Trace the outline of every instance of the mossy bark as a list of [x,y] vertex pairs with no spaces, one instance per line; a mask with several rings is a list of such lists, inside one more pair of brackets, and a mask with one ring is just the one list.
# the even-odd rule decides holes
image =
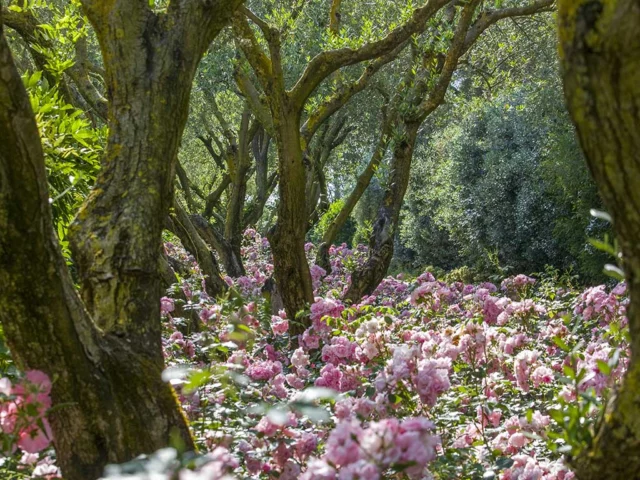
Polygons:
[[[299,129],[300,121],[297,113],[287,111],[285,102],[285,110],[276,123],[276,141],[278,150],[280,182],[279,187],[278,220],[269,236],[274,262],[274,275],[289,319],[293,320],[298,313],[308,308],[313,301],[313,291],[311,275],[304,247],[307,224],[307,208],[305,192],[306,184],[306,172],[303,160]],[[291,321],[290,332],[293,336],[303,332],[308,323],[308,317],[299,323]]]
[[162,362],[153,352],[137,351],[126,341],[99,330],[91,320],[73,285],[53,231],[43,155],[33,114],[21,80],[13,65],[4,37],[0,36],[0,142],[3,146],[0,156],[0,317],[11,351],[20,367],[45,371],[53,380],[52,399],[57,408],[50,415],[58,461],[67,480],[81,480],[99,478],[106,463],[126,461],[141,453],[152,451],[167,444],[174,429],[193,447],[190,435],[173,390],[161,380]]
[[599,187],[602,198],[614,221],[614,226],[623,256],[623,264],[629,287],[631,303],[628,313],[632,354],[630,366],[622,385],[608,406],[602,422],[598,427],[592,447],[572,460],[579,480],[607,479],[612,480],[637,478],[640,474],[640,37],[638,30],[640,23],[640,3],[635,0],[602,1],[598,0],[580,1],[562,0],[559,5],[559,34],[566,99],[591,171]]
[[165,14],[152,13],[146,1],[116,0],[111,1],[83,0],[83,6],[98,35],[105,65],[109,105],[109,139],[100,176],[72,231],[72,244],[82,283],[83,303],[77,293],[62,256],[53,229],[42,148],[30,103],[4,37],[0,31],[0,257],[0,319],[14,358],[23,369],[40,369],[53,378],[51,422],[59,466],[67,480],[91,480],[101,476],[106,463],[120,463],[168,445],[174,431],[190,449],[195,446],[174,391],[160,378],[164,365],[161,346],[159,304],[161,292],[160,256],[162,227],[171,203],[176,154],[186,117],[192,77],[204,51],[241,1],[235,0],[216,2],[187,1],[172,3]]

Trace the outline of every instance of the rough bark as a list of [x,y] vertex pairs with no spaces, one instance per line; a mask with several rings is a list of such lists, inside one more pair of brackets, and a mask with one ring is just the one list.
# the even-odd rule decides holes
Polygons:
[[0,31],[0,195],[0,320],[14,357],[20,367],[45,371],[54,380],[52,394],[54,409],[50,415],[58,462],[68,480],[90,480],[100,477],[105,463],[127,461],[139,454],[153,451],[168,444],[171,432],[176,429],[189,446],[193,446],[186,422],[180,410],[173,390],[161,380],[162,360],[152,352],[136,350],[127,340],[97,329],[78,296],[60,251],[53,229],[42,149],[30,103],[12,59],[4,37]]
[[640,21],[640,2],[633,0],[603,1],[574,1],[562,0],[560,4],[559,31],[566,100],[591,171],[599,187],[603,201],[614,220],[614,226],[623,256],[623,264],[629,288],[631,302],[628,313],[631,342],[631,362],[622,386],[611,400],[590,449],[572,460],[579,480],[611,479],[616,480],[637,478],[640,471],[640,37],[637,32]]
[[157,261],[164,221],[171,205],[177,152],[186,120],[192,80],[202,54],[239,2],[229,1],[227,7],[215,15],[210,5],[197,1],[173,3],[165,15],[151,12],[147,2],[118,0],[108,3],[84,0],[83,7],[97,34],[105,64],[109,106],[109,136],[101,171],[93,191],[70,229],[70,239],[81,282],[83,299],[98,326],[106,331],[128,336],[144,350],[154,350],[160,355],[160,326],[156,319],[159,312],[158,298],[161,292]]
[[168,445],[171,435],[176,432],[190,449],[195,446],[173,390],[161,380],[163,362],[159,318],[161,232],[171,201],[177,147],[184,127],[192,78],[201,55],[241,1],[237,0],[172,2],[165,14],[154,14],[144,0],[83,1],[83,6],[96,31],[105,63],[109,105],[108,117],[110,132],[102,172],[72,231],[73,247],[82,283],[83,304],[77,294],[56,241],[49,207],[43,156],[33,112],[3,35],[0,35],[0,273],[0,319],[13,354],[21,368],[40,369],[54,378],[52,394],[54,409],[50,415],[58,461],[68,480],[90,480],[100,477],[105,463],[120,463]]
[[[277,132],[276,136],[280,169],[278,220],[269,236],[274,262],[274,275],[289,319],[294,320],[297,314],[307,308],[313,301],[313,290],[310,272],[304,248],[307,223],[307,207],[305,198],[306,174],[300,143],[299,120],[295,112],[284,111],[276,123]],[[305,329],[304,323],[291,322],[290,333],[295,336]]]

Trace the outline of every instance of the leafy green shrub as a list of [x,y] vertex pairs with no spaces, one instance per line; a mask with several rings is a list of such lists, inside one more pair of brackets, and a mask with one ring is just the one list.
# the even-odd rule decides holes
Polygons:
[[49,86],[40,72],[22,77],[31,99],[31,105],[35,113],[44,151],[46,172],[49,183],[49,193],[55,226],[64,251],[68,256],[68,245],[66,240],[67,228],[94,182],[100,167],[100,160],[106,135],[106,127],[94,127],[82,111],[65,102],[57,88]]

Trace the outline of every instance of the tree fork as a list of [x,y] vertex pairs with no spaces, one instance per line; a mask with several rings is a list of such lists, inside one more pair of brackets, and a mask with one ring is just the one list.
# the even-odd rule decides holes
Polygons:
[[125,462],[142,453],[148,453],[168,444],[174,429],[192,449],[194,444],[173,390],[161,380],[162,359],[146,352],[135,352],[127,341],[104,333],[96,328],[78,296],[61,253],[53,229],[42,149],[29,99],[11,57],[5,38],[0,32],[0,142],[3,146],[0,156],[0,298],[0,317],[12,354],[21,368],[42,370],[53,379],[52,398],[55,409],[49,414],[59,464],[68,480],[89,480],[101,477],[105,464]]
[[106,78],[109,94],[109,139],[100,176],[71,234],[87,307],[80,301],[63,259],[53,229],[41,143],[30,102],[10,54],[4,35],[0,34],[0,185],[0,315],[10,348],[20,368],[41,369],[53,379],[51,421],[59,464],[68,480],[91,480],[102,475],[105,463],[121,463],[166,446],[176,431],[188,449],[195,446],[173,389],[160,379],[164,364],[161,345],[159,307],[161,288],[160,263],[162,224],[171,203],[177,147],[185,124],[192,77],[206,47],[229,19],[241,0],[222,0],[216,3],[188,0],[171,4],[165,15],[154,14],[144,0],[115,0],[110,2],[83,0],[82,4],[97,33],[106,66]]

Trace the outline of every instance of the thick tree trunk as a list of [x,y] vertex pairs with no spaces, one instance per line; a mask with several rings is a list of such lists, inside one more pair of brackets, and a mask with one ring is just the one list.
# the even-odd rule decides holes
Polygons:
[[598,184],[602,198],[612,217],[623,256],[623,264],[629,287],[631,301],[628,313],[632,356],[630,366],[622,386],[607,407],[607,413],[599,426],[591,449],[572,459],[579,480],[626,480],[638,477],[640,470],[640,37],[637,32],[640,21],[640,3],[636,0],[600,1],[573,1],[561,0],[560,4],[559,31],[566,98],[593,176]]
[[308,318],[302,317],[299,323],[293,321],[298,313],[306,309],[313,301],[313,292],[312,281],[304,247],[307,223],[307,208],[305,196],[306,175],[301,146],[299,129],[300,122],[297,113],[284,111],[276,125],[276,138],[280,169],[278,220],[269,236],[274,262],[274,274],[291,326],[290,331],[292,335],[300,334],[309,323]]
[[162,381],[163,360],[159,311],[161,232],[171,202],[177,149],[186,119],[191,82],[201,56],[213,38],[226,23],[241,0],[172,2],[165,14],[154,14],[146,1],[118,0],[111,1],[81,0],[84,8],[96,31],[103,54],[109,98],[109,136],[102,172],[72,231],[72,241],[87,309],[78,296],[55,239],[49,206],[42,150],[30,102],[14,65],[4,36],[0,34],[0,259],[0,318],[14,357],[22,368],[41,369],[54,380],[52,394],[54,408],[50,415],[58,461],[67,480],[92,480],[102,475],[106,463],[120,463],[167,446],[172,435],[180,436],[188,449],[195,446],[173,389]]
[[379,141],[373,154],[366,168],[359,176],[355,186],[350,194],[347,198],[341,210],[334,220],[332,221],[324,234],[316,256],[316,264],[326,270],[324,271],[330,272],[329,250],[341,229],[343,228],[358,202],[368,187],[386,152],[387,148],[390,123],[385,120],[383,122],[383,127]]
[[152,351],[138,350],[126,340],[96,328],[78,296],[63,259],[53,230],[42,151],[35,121],[26,92],[14,67],[4,36],[0,35],[0,177],[0,317],[11,351],[20,367],[45,371],[54,381],[52,393],[54,408],[50,415],[58,462],[68,480],[90,480],[100,477],[105,463],[127,461],[141,453],[151,452],[168,443],[172,431],[176,430],[191,448],[193,443],[173,390],[161,380],[162,360]]
[[411,164],[418,130],[422,122],[404,122],[404,137],[394,148],[390,175],[387,182],[383,199],[375,220],[370,240],[367,262],[352,273],[350,286],[345,296],[345,300],[352,303],[356,303],[365,295],[370,295],[375,290],[386,274],[392,259],[394,250],[394,240],[399,222],[402,205],[409,181]]
[[190,217],[179,202],[175,200],[174,205],[175,214],[169,218],[169,229],[178,237],[185,248],[196,260],[205,278],[205,287],[206,293],[214,299],[224,293],[228,287],[226,283],[221,277],[219,267],[213,253],[199,234],[198,230],[193,224]]

